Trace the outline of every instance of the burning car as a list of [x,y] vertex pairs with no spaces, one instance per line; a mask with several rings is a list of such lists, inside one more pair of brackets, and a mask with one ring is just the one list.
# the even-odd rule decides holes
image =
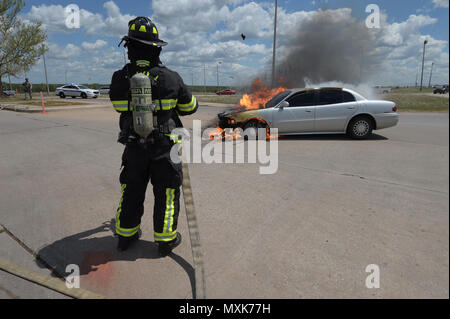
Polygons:
[[277,90],[276,95],[268,101],[253,95],[244,95],[237,108],[218,114],[220,129],[241,127],[244,131],[249,128],[267,128],[277,128],[280,135],[314,134],[347,134],[354,139],[363,139],[369,137],[373,131],[394,126],[398,123],[399,119],[395,103],[381,100],[368,100],[358,93],[349,89],[336,87],[324,87],[320,88],[288,89],[280,88],[271,90]]

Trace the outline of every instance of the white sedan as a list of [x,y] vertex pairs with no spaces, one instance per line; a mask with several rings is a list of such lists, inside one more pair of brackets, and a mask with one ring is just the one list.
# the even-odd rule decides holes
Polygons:
[[346,134],[356,139],[364,139],[371,135],[372,131],[387,128],[397,125],[399,118],[396,106],[394,102],[379,100],[368,100],[356,92],[343,88],[326,88],[291,89],[277,95],[262,108],[255,110],[236,109],[218,114],[220,128],[235,127],[240,127],[245,130],[250,127],[257,128],[277,128],[280,135],[315,134]]
[[74,98],[76,97],[80,97],[85,99],[88,98],[96,98],[100,95],[98,90],[94,90],[82,85],[70,84],[72,85],[67,85],[60,87],[57,88],[55,92],[57,96],[61,98],[70,97]]

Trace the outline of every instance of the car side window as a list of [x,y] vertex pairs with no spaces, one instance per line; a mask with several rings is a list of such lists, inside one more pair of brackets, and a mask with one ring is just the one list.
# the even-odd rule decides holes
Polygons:
[[343,97],[342,90],[320,90],[319,93],[319,98],[318,105],[322,105],[335,104],[343,103]]
[[314,91],[310,91],[306,92],[302,92],[293,96],[286,100],[289,102],[291,108],[292,107],[313,106],[314,106]]
[[356,100],[352,93],[346,91],[342,91],[343,102],[345,103],[348,102],[355,102]]

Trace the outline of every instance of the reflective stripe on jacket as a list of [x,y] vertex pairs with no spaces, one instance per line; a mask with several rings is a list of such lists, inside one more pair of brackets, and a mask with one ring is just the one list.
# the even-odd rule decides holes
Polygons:
[[192,95],[180,76],[175,72],[162,65],[157,66],[150,69],[143,60],[138,60],[135,64],[129,63],[121,70],[116,71],[113,75],[111,83],[109,95],[113,106],[118,113],[132,111],[132,107],[130,104],[131,98],[129,92],[129,77],[137,73],[143,73],[153,78],[152,85],[152,98],[156,105],[158,111],[168,111],[175,110],[175,113],[181,116],[188,115],[196,112],[198,105],[197,99]]

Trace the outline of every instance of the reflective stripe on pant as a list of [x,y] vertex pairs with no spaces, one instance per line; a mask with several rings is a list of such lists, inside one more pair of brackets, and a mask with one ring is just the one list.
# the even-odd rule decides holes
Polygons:
[[155,202],[154,215],[154,237],[155,241],[170,241],[175,239],[176,237],[177,222],[179,213],[179,205],[180,191],[179,187],[175,188],[168,188],[154,187]]
[[122,236],[126,237],[130,237],[137,233],[139,230],[140,225],[137,226],[132,228],[125,228],[121,227],[120,222],[120,215],[122,211],[122,205],[124,194],[126,188],[126,184],[122,184],[121,189],[121,197],[119,203],[119,207],[118,207],[115,219],[116,223],[116,233]]

